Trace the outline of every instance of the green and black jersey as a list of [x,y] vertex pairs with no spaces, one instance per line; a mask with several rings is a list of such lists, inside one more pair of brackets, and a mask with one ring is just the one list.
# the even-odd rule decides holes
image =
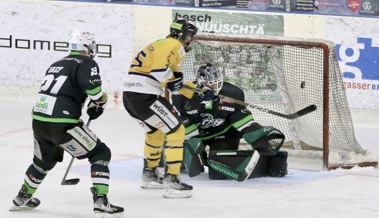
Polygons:
[[[186,128],[186,138],[190,138],[196,136],[204,140],[206,140],[222,134],[229,130],[230,128],[234,128],[240,131],[249,126],[250,126],[253,121],[253,117],[250,111],[244,106],[228,101],[221,99],[218,101],[204,101],[200,95],[191,90],[183,88],[178,95],[172,95],[173,104],[180,113],[180,115]],[[225,81],[219,94],[237,99],[243,101],[244,101],[244,92],[239,88]],[[197,85],[191,82],[186,82],[186,85],[196,87]]]
[[101,98],[103,94],[99,67],[95,61],[90,57],[84,56],[77,52],[71,52],[68,56],[54,63],[47,69],[44,80],[42,83],[39,94],[33,109],[33,119],[46,122],[63,123],[78,123],[82,113],[82,108],[88,96],[91,100],[97,100]]

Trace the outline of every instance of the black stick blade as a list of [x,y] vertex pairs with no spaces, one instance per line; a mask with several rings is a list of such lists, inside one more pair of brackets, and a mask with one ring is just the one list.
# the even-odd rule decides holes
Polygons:
[[62,181],[61,185],[75,185],[79,183],[80,179],[79,178],[75,178],[73,179],[69,179]]
[[295,119],[302,116],[312,112],[316,110],[317,108],[317,106],[313,104],[314,105],[310,105],[292,114],[282,114],[277,112],[271,111],[266,111],[271,114],[272,114],[288,119]]
[[299,116],[302,116],[314,111],[317,109],[317,106],[313,104],[314,105],[311,105],[307,107],[306,107],[303,109],[297,112],[298,117]]

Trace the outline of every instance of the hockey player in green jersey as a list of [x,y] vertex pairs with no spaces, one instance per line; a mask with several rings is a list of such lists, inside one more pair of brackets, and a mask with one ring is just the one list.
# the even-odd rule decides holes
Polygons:
[[[179,117],[170,102],[165,99],[162,95],[165,88],[169,90],[174,94],[179,91],[183,84],[183,75],[180,71],[179,65],[183,60],[197,31],[197,27],[186,19],[177,19],[170,25],[170,34],[164,39],[157,40],[142,49],[132,61],[128,74],[126,75],[123,90],[123,101],[126,111],[146,130],[146,137],[144,147],[144,166],[142,174],[142,183],[141,187],[146,189],[161,188],[166,189],[162,197],[169,198],[184,198],[192,196],[192,186],[181,182],[179,174],[183,155],[183,145],[185,134],[185,129]],[[164,179],[157,169],[162,153],[163,145],[165,149],[166,163],[166,170]]]
[[90,189],[93,195],[95,217],[123,217],[123,208],[110,204],[107,197],[109,182],[109,164],[111,157],[111,152],[107,145],[100,140],[80,119],[82,114],[82,106],[89,97],[87,112],[91,120],[98,118],[102,114],[107,102],[107,96],[103,91],[99,67],[93,59],[96,53],[96,46],[93,34],[87,31],[75,29],[71,31],[69,38],[69,45],[70,51],[69,55],[52,64],[47,70],[32,112],[32,125],[34,137],[34,153],[33,162],[26,171],[24,181],[20,191],[13,201],[10,211],[25,210],[30,210],[39,206],[40,200],[33,196],[39,186],[43,181],[49,171],[53,169],[57,163],[63,160],[64,149],[77,159],[87,159],[91,164],[91,176],[93,185]]
[[[223,81],[223,77],[220,71],[209,63],[202,66],[198,69],[196,81],[192,82],[185,82],[185,87],[181,89],[179,95],[172,95],[173,104],[179,112],[186,130],[185,155],[183,164],[188,171],[190,177],[195,176],[204,171],[203,165],[208,166],[211,179],[234,179],[240,181],[244,181],[249,178],[254,170],[261,175],[284,176],[286,172],[286,153],[278,152],[285,138],[282,132],[271,126],[261,126],[259,123],[255,122],[251,113],[245,106],[220,98],[218,94],[240,100],[244,102],[244,92],[236,86]],[[252,150],[238,151],[240,141],[243,137],[252,146]],[[273,164],[272,169],[266,167],[271,160],[269,159],[273,159]],[[209,152],[204,151],[206,146],[209,146]],[[277,158],[280,163],[274,163]],[[262,169],[255,169],[256,166]]]

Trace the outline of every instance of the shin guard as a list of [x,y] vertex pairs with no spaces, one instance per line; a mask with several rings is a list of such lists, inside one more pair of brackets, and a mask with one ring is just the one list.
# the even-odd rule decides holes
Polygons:
[[202,152],[203,152],[205,148],[201,140],[197,138],[193,138],[184,142],[184,151],[183,164],[188,172],[189,177],[193,177],[198,175],[202,172],[204,172],[204,161],[202,157]]

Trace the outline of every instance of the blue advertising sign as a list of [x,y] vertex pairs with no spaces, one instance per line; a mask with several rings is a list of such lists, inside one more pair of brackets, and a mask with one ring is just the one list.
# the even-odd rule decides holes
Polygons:
[[357,38],[357,44],[347,47],[340,44],[336,45],[337,56],[339,61],[345,66],[341,69],[346,69],[342,73],[343,78],[353,79],[372,80],[379,80],[379,48],[372,45],[372,38]]

